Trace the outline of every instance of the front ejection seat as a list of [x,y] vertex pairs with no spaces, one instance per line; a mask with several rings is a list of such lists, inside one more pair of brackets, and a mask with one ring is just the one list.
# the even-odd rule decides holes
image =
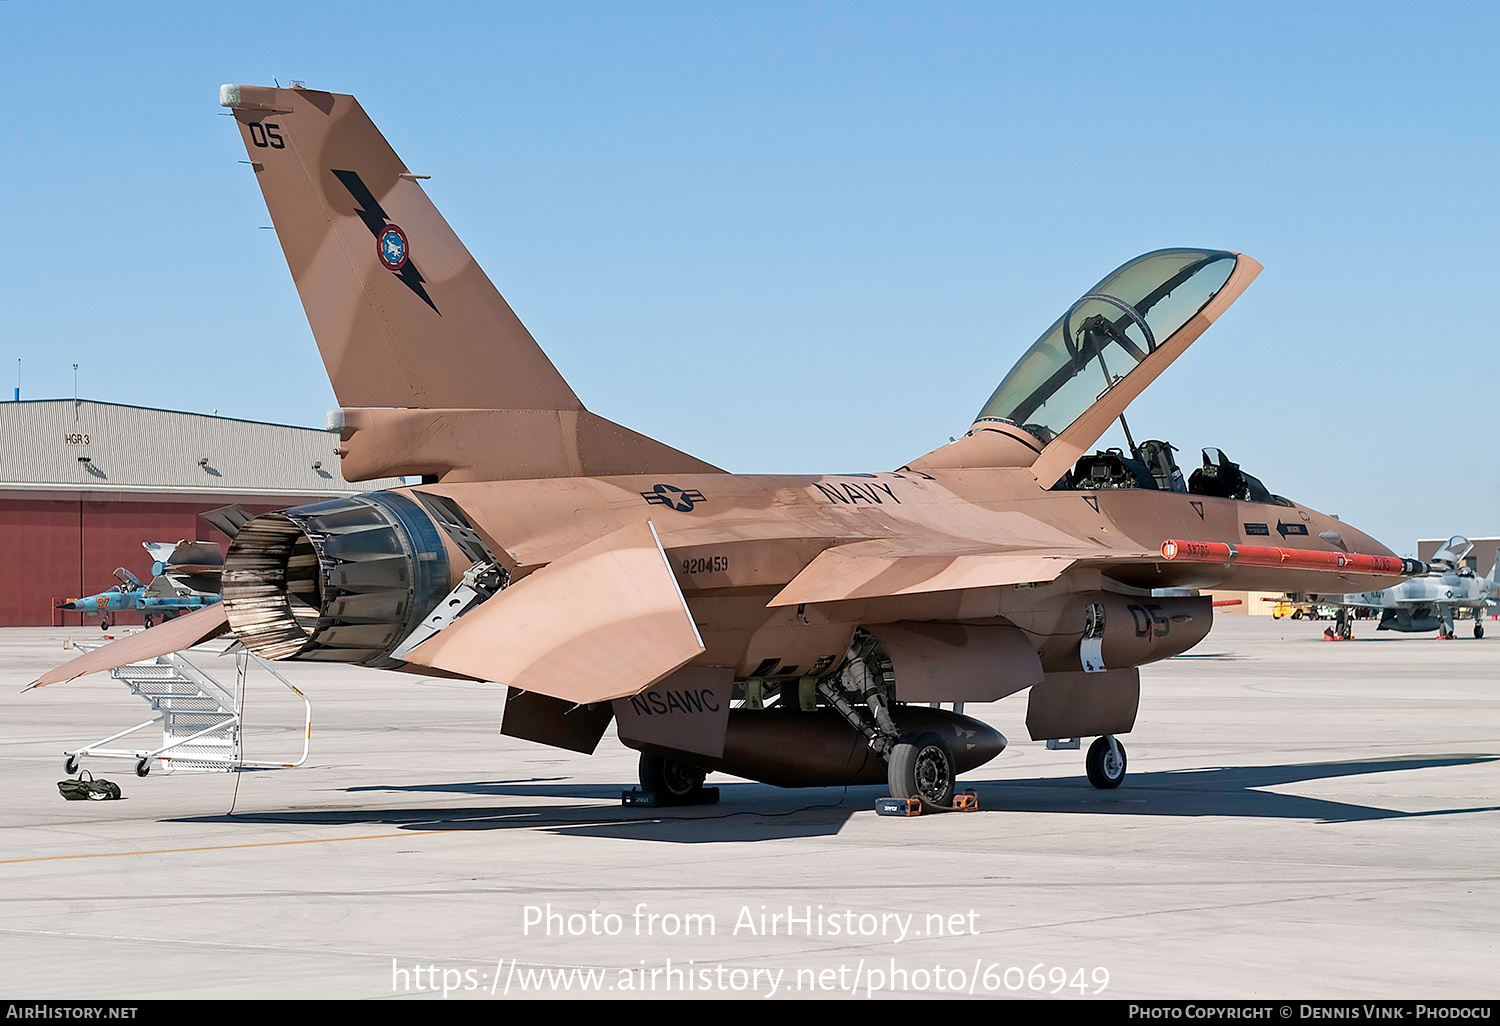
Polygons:
[[1241,471],[1239,465],[1229,460],[1226,454],[1215,448],[1207,448],[1202,451],[1203,466],[1194,471],[1188,481],[1188,489],[1190,493],[1247,501],[1270,503],[1275,501],[1268,489],[1256,478]]

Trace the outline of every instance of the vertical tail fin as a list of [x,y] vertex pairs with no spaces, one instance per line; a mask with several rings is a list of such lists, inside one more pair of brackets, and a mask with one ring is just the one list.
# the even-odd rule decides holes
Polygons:
[[220,103],[232,109],[338,400],[345,407],[577,409],[582,405],[353,96],[306,90],[227,85],[221,89]]
[[[345,476],[353,481],[380,473],[458,473],[466,477],[533,477],[717,470],[709,464],[589,414],[371,120],[352,96],[303,89],[224,85],[219,102],[232,109],[337,398],[343,407],[364,412],[361,423],[383,422],[346,456]],[[381,420],[394,407],[409,413],[399,424]],[[509,446],[513,453],[498,462],[489,453]],[[411,411],[434,411],[430,416],[411,417]]]

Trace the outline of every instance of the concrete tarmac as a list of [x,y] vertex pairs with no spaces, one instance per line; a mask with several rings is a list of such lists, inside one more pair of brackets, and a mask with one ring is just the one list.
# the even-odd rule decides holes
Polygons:
[[[981,812],[892,819],[873,814],[878,788],[784,790],[719,776],[720,805],[671,811],[620,807],[619,792],[635,783],[636,756],[608,735],[590,758],[500,736],[503,688],[335,666],[278,664],[313,701],[312,756],[301,769],[218,774],[155,771],[140,780],[128,761],[85,764],[124,787],[124,802],[63,802],[63,751],[148,718],[147,707],[106,674],[19,695],[19,688],[66,657],[63,638],[98,641],[98,629],[0,629],[0,997],[73,999],[363,997],[599,997],[1101,996],[1107,998],[1494,998],[1500,995],[1500,623],[1482,640],[1435,641],[1430,635],[1375,634],[1367,621],[1354,642],[1323,643],[1322,624],[1224,616],[1194,652],[1144,669],[1141,713],[1127,744],[1130,775],[1118,791],[1094,791],[1083,777],[1083,751],[1049,751],[1025,737],[1025,697],[969,709],[1012,740],[1003,756],[960,780],[978,793]],[[245,709],[248,758],[295,758],[301,747],[299,701],[264,675],[252,676]],[[201,650],[205,667],[229,671],[230,663]]]

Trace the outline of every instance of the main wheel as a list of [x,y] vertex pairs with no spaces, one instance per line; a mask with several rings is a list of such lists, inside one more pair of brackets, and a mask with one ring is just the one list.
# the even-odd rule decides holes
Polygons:
[[701,792],[707,771],[701,767],[646,753],[641,753],[638,772],[641,790],[668,797],[673,802],[685,804],[694,803]]
[[100,625],[100,629],[103,631],[107,631],[110,625],[108,620],[105,618],[101,618]]
[[925,805],[951,807],[955,790],[955,761],[947,744],[938,734],[927,733],[906,737],[893,748],[888,759],[888,782],[891,798],[917,798]]
[[1116,738],[1114,745],[1119,755],[1111,750],[1110,738],[1100,736],[1090,746],[1086,759],[1086,771],[1089,782],[1097,789],[1116,789],[1125,779],[1127,759],[1124,746]]
[[1476,623],[1473,629],[1473,636],[1477,639],[1483,638],[1484,634],[1484,630],[1482,624]]

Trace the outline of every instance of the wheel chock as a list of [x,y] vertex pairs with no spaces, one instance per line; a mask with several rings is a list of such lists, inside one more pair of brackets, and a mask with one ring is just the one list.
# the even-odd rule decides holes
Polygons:
[[965,791],[967,792],[955,795],[953,801],[953,810],[961,812],[973,812],[978,811],[979,805],[977,799],[977,795],[972,791]]
[[911,817],[921,815],[923,808],[919,798],[903,798],[885,797],[875,800],[875,810],[879,815],[888,816]]
[[621,806],[658,807],[673,807],[718,804],[721,790],[717,787],[704,787],[699,790],[699,794],[690,801],[656,791],[645,791],[635,788],[621,793]]

